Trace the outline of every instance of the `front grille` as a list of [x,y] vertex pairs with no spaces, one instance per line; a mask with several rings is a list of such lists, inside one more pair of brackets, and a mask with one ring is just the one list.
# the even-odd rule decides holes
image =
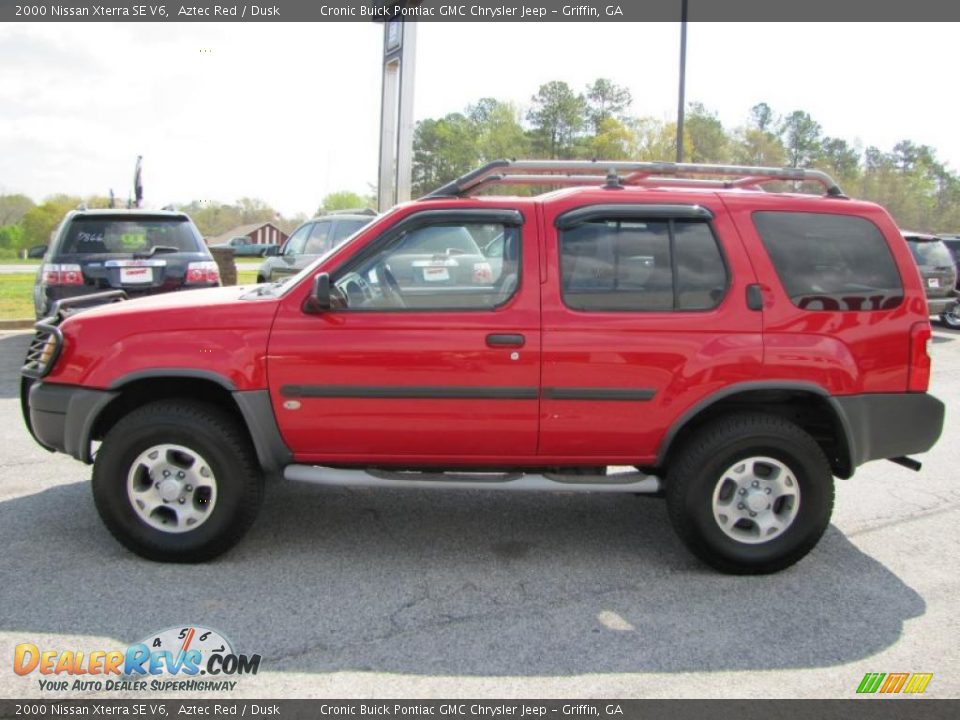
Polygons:
[[21,371],[24,376],[38,379],[44,377],[53,367],[62,349],[63,343],[63,337],[61,331],[56,325],[57,320],[53,318],[48,318],[35,325],[36,333],[28,349],[25,361]]

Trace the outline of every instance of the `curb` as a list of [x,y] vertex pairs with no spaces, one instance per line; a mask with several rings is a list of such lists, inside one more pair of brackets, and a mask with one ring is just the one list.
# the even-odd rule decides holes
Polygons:
[[32,329],[37,321],[33,319],[18,319],[8,320],[0,319],[0,331],[7,330]]

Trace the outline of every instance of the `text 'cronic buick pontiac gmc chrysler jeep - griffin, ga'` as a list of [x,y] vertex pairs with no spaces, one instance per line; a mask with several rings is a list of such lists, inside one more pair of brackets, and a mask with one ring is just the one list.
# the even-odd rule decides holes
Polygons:
[[[93,464],[93,495],[102,520],[121,543],[148,559],[187,562],[207,560],[235,545],[258,514],[266,477],[363,487],[663,494],[676,532],[693,553],[722,572],[767,573],[792,565],[815,546],[831,519],[834,477],[850,478],[863,462],[885,458],[919,470],[910,455],[930,450],[941,432],[945,406],[929,394],[931,330],[924,290],[905,240],[884,208],[848,199],[827,174],[811,170],[632,162],[497,161],[460,178],[416,202],[403,203],[284,283],[192,291],[127,301],[120,292],[97,296],[92,310],[65,300],[40,322],[23,370],[22,401],[27,425],[39,444]],[[479,191],[508,184],[561,188],[535,197],[491,196]],[[824,195],[764,191],[770,182],[791,190],[812,181],[824,187]]]

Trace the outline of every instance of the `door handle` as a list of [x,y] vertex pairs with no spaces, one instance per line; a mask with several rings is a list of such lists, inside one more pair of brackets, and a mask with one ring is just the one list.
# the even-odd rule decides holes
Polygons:
[[523,347],[525,343],[525,337],[521,334],[490,334],[486,336],[486,344],[490,347]]

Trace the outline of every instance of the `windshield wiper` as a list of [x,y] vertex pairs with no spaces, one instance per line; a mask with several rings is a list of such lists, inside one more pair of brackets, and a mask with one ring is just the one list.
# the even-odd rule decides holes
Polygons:
[[179,248],[171,246],[155,245],[147,252],[134,253],[133,257],[137,259],[146,259],[152,257],[157,253],[175,253],[180,252]]

